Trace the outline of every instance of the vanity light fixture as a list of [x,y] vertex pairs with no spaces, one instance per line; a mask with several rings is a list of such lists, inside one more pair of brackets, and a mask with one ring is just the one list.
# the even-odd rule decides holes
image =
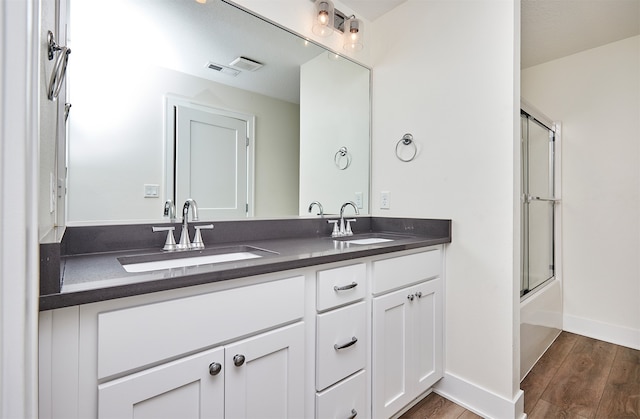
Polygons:
[[313,26],[312,30],[314,34],[324,37],[330,36],[333,32],[334,28],[334,19],[335,15],[333,2],[329,0],[315,0],[315,13]]
[[356,18],[354,14],[345,22],[344,33],[344,43],[343,48],[348,51],[359,51],[363,49],[363,45],[362,34],[363,24],[362,20]]
[[330,36],[335,30],[343,34],[343,48],[347,51],[356,52],[363,49],[363,21],[354,15],[348,17],[343,13],[335,8],[331,0],[314,0],[315,4],[315,8],[314,21],[312,29],[314,34],[324,37]]

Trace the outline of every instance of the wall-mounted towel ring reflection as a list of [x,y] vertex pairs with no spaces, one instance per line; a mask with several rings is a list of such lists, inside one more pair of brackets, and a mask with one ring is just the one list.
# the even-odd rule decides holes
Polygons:
[[410,162],[416,157],[417,153],[417,146],[413,138],[412,134],[407,133],[400,139],[396,145],[396,155],[398,159],[404,162]]
[[48,99],[54,101],[57,99],[65,76],[68,62],[68,58],[71,50],[65,46],[61,47],[56,43],[54,35],[51,31],[48,31],[48,56],[49,60],[53,60],[56,52],[58,53],[54,66],[54,69],[50,81],[48,91]]
[[342,146],[337,152],[334,157],[334,162],[336,166],[339,170],[345,170],[350,166],[351,162],[351,156],[346,146]]

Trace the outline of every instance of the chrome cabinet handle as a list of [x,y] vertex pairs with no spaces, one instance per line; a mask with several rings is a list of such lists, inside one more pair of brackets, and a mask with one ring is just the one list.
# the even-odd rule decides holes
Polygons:
[[351,412],[350,417],[349,415],[347,419],[352,419],[356,417],[358,413],[355,409],[352,409]]
[[358,340],[354,335],[352,338],[349,342],[342,345],[334,344],[334,348],[336,351],[347,348],[355,344]]
[[415,295],[414,294],[410,294],[406,297],[411,301],[413,301],[415,297]]
[[343,286],[337,287],[339,286],[334,286],[334,291],[342,291],[351,289],[355,288],[358,284],[356,282],[352,282],[351,284]]
[[209,365],[209,371],[210,375],[214,376],[220,373],[222,369],[222,365],[221,364],[217,362],[214,362]]
[[245,357],[244,355],[236,354],[233,358],[234,365],[238,367],[243,365],[245,361]]
[[421,298],[422,296],[422,292],[419,291],[415,293],[415,295],[417,298]]

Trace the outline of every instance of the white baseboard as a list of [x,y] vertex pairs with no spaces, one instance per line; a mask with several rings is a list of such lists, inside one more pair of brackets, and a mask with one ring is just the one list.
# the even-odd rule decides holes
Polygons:
[[610,324],[564,314],[563,319],[563,329],[566,331],[619,345],[638,350],[640,350],[640,330]]
[[434,392],[479,415],[484,418],[497,419],[526,419],[527,415],[524,412],[524,392],[520,389],[515,398],[511,400],[502,397],[488,390],[471,383],[461,378],[449,373],[445,373],[445,376],[434,386]]

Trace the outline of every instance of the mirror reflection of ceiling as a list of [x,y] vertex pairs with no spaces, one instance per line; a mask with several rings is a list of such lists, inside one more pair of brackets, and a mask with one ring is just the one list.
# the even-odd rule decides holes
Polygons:
[[[145,35],[136,46],[139,50],[154,51],[152,59],[157,65],[195,76],[295,103],[299,103],[299,66],[325,51],[272,25],[248,25],[242,22],[247,15],[226,4],[212,1],[202,4],[195,1],[173,0],[154,1],[142,0],[129,0],[122,3],[131,9],[128,21],[138,26]],[[220,66],[233,68],[231,64],[238,56],[262,63],[264,66],[255,71],[242,70],[235,77],[224,72],[219,72],[206,67],[210,62]],[[269,39],[268,43],[255,41]],[[290,50],[296,50],[297,54],[291,54]],[[308,48],[299,48],[302,43]]]

